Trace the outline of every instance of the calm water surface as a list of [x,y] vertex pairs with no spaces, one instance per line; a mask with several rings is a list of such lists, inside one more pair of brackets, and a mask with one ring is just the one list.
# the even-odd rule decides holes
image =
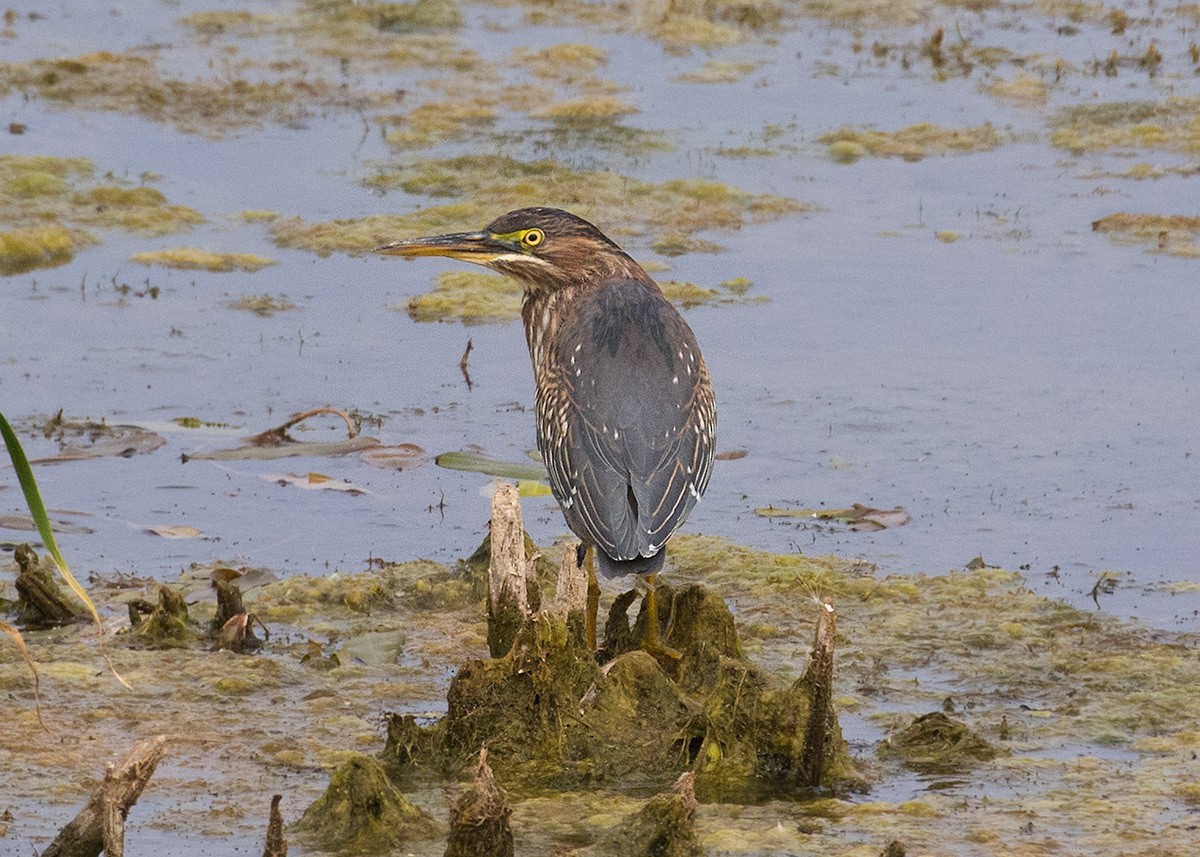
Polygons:
[[[648,38],[559,27],[523,27],[515,10],[469,5],[461,43],[492,59],[519,47],[591,40],[610,52],[606,69],[640,110],[630,124],[665,132],[675,149],[610,164],[640,178],[703,177],[817,204],[815,213],[711,235],[726,251],[671,259],[670,277],[710,285],[740,275],[764,301],[688,310],[719,391],[721,450],[746,450],[745,459],[718,463],[709,493],[686,527],[773,550],[862,557],[886,573],[946,572],[981,554],[990,564],[1027,568],[1029,585],[1082,606],[1102,571],[1118,572],[1122,585],[1099,606],[1162,627],[1196,627],[1197,594],[1170,595],[1161,584],[1200,579],[1200,367],[1198,263],[1116,244],[1089,225],[1113,211],[1194,212],[1196,179],[1137,182],[1085,177],[1099,169],[1125,170],[1133,160],[1119,155],[1072,157],[1047,143],[1046,118],[1056,105],[1106,98],[1153,99],[1196,91],[1196,78],[1090,77],[1054,90],[1046,109],[1016,108],[982,94],[977,76],[934,83],[926,68],[879,67],[851,50],[849,33],[810,22],[767,40],[715,52],[761,63],[744,81],[708,86],[671,81],[702,63],[703,55],[673,56]],[[433,467],[391,474],[349,459],[181,464],[179,454],[230,445],[303,409],[328,404],[381,416],[384,443],[415,442],[433,454],[477,445],[494,457],[521,460],[533,444],[532,383],[520,325],[419,324],[395,309],[456,262],[314,255],[272,246],[261,227],[240,225],[233,213],[261,207],[316,220],[409,211],[432,201],[399,193],[377,195],[354,184],[387,149],[357,114],[328,110],[295,127],[270,126],[211,141],[121,114],[55,107],[14,94],[1,103],[5,118],[29,129],[2,141],[8,153],[84,156],[129,178],[153,171],[169,200],[201,210],[211,221],[188,235],[151,239],[112,233],[63,267],[0,279],[0,404],[11,419],[53,414],[154,426],[169,443],[151,455],[41,467],[39,477],[50,506],[86,513],[93,535],[63,536],[64,549],[79,571],[172,577],[183,565],[219,558],[299,572],[361,569],[367,557],[456,559],[479,543],[487,521],[486,478]],[[161,66],[183,77],[204,73],[204,55],[176,22],[191,3],[116,3],[97,16],[70,4],[36,5],[45,17],[21,24],[2,49],[13,60],[162,44]],[[1018,141],[973,155],[833,163],[816,136],[851,122],[891,129],[927,120],[955,128],[989,121]],[[1112,37],[1099,27],[1068,37],[997,14],[961,16],[971,33],[1082,62],[1107,53]],[[874,534],[759,519],[756,506],[843,507],[855,503],[909,509],[911,524]],[[134,251],[182,245],[262,253],[281,263],[256,274],[215,274],[140,267],[127,261]],[[273,477],[311,469],[352,481],[368,490],[355,497],[283,487]],[[286,293],[302,309],[264,318],[227,308],[237,296]],[[536,538],[549,540],[566,529],[552,499],[533,498],[524,506]],[[778,126],[784,144],[773,157],[722,158],[716,147],[761,143],[765,126]],[[144,533],[147,524],[196,526],[204,540],[170,541]],[[182,415],[236,427],[225,431],[171,428]],[[117,295],[113,282],[160,289],[157,299]],[[470,338],[473,390],[464,385],[457,362]],[[0,493],[0,512],[22,510],[12,485]],[[933,29],[923,25],[891,34],[917,42]],[[643,241],[625,242],[639,259],[655,258]],[[30,440],[30,455],[51,454],[55,446]],[[934,238],[945,229],[961,234],[954,244]]]

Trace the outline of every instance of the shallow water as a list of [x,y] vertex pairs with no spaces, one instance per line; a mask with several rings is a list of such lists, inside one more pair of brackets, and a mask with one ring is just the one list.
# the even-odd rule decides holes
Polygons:
[[[604,166],[638,178],[702,177],[819,205],[816,212],[704,234],[725,250],[670,259],[666,277],[707,285],[745,276],[764,300],[686,310],[709,363],[720,405],[719,449],[747,451],[743,459],[718,463],[707,495],[686,528],[772,550],[862,557],[882,575],[959,569],[974,557],[1025,572],[1030,588],[1083,607],[1102,572],[1119,574],[1116,594],[1099,595],[1099,609],[1161,628],[1196,629],[1200,594],[1181,583],[1200,581],[1200,375],[1198,261],[1113,241],[1089,225],[1114,211],[1194,214],[1196,177],[1115,178],[1135,163],[1194,167],[1195,156],[1159,149],[1076,154],[1050,146],[1050,119],[1059,105],[1197,95],[1200,83],[1186,54],[1197,25],[1130,4],[1137,25],[1120,37],[1096,14],[1077,21],[1062,10],[918,8],[913,27],[866,23],[860,52],[852,31],[799,15],[770,35],[748,33],[744,43],[674,55],[646,35],[572,23],[529,24],[521,9],[467,4],[458,43],[497,63],[515,47],[589,41],[609,51],[599,75],[615,81],[639,111],[626,124],[664,133],[673,150],[625,155],[586,144],[552,153],[566,162]],[[439,201],[357,185],[375,163],[395,160],[378,132],[357,111],[319,108],[299,122],[245,129],[210,139],[131,115],[56,105],[14,93],[0,101],[5,119],[28,127],[4,138],[4,153],[81,156],[134,181],[149,171],[169,201],[193,206],[210,220],[188,233],[153,239],[111,230],[65,266],[0,278],[0,406],[11,420],[54,414],[152,426],[168,439],[154,454],[39,467],[46,502],[95,532],[61,537],[76,573],[171,578],[190,563],[222,559],[296,572],[363,569],[368,557],[456,559],[479,544],[489,512],[486,478],[427,466],[397,474],[347,459],[180,463],[180,454],[224,447],[324,403],[383,418],[369,433],[437,453],[477,445],[493,457],[521,461],[533,445],[532,386],[520,324],[419,324],[394,307],[427,290],[451,261],[317,255],[273,245],[264,226],[242,224],[235,212],[262,208],[315,221],[408,211]],[[10,4],[19,17],[0,44],[5,62],[157,45],[160,67],[181,78],[221,76],[222,44],[247,57],[295,57],[287,40],[230,37],[210,44],[176,22],[202,4],[146,1],[87,16],[72,4]],[[921,121],[957,128],[992,122],[1006,139],[994,151],[837,164],[816,137],[850,123],[892,130]],[[992,77],[1015,78],[1014,64],[941,80],[918,48],[939,25],[954,39],[1011,47],[1050,89],[1044,106],[1016,106],[980,90]],[[185,245],[273,256],[280,264],[252,274],[149,269],[127,261],[133,252]],[[872,533],[757,517],[758,506],[844,507],[856,502],[911,512],[909,525]],[[352,88],[407,87],[406,107],[428,96],[419,72],[353,67],[343,75]],[[1166,59],[1157,75],[1124,66],[1115,78],[1086,70],[1114,49],[1136,57],[1153,37]],[[740,82],[705,85],[673,81],[711,57],[757,63]],[[545,158],[542,136],[520,142],[452,142],[420,153],[501,152]],[[279,485],[280,474],[323,472],[366,488],[358,497]],[[552,499],[526,499],[527,525],[543,543],[565,530]],[[228,308],[240,296],[284,293],[301,308],[266,318]],[[169,541],[143,531],[155,523],[195,526],[205,538]],[[873,40],[908,46],[909,65],[872,58]],[[497,124],[520,135],[538,124],[502,109]],[[637,259],[655,259],[646,235],[619,239]],[[6,476],[0,512],[22,512],[21,496]],[[335,61],[303,56],[313,73],[339,79]],[[188,416],[232,428],[182,429],[170,421]],[[457,363],[470,338],[472,389],[464,384]],[[736,146],[769,146],[766,157],[721,154]],[[56,445],[29,436],[30,457],[54,453]],[[336,435],[331,429],[294,432],[304,440]],[[1055,83],[1052,57],[1062,57],[1069,70]]]
[[[1101,608],[1163,626],[1194,624],[1196,601],[1148,591],[1160,583],[1195,579],[1200,507],[1195,414],[1199,413],[1196,260],[1149,253],[1090,232],[1089,223],[1113,211],[1189,212],[1195,179],[1140,181],[1084,178],[1097,168],[1125,169],[1131,157],[1089,155],[1074,159],[1044,141],[1049,107],[1110,97],[1132,100],[1195,92],[1196,76],[1123,72],[1117,79],[1071,74],[1040,111],[1010,106],[978,91],[980,74],[934,83],[926,65],[880,67],[849,49],[850,34],[808,21],[769,40],[713,51],[762,63],[740,83],[709,85],[670,82],[702,58],[669,56],[651,39],[568,28],[521,27],[516,10],[469,6],[461,44],[498,58],[512,47],[591,38],[611,53],[605,69],[642,111],[629,124],[666,132],[674,152],[611,161],[617,168],[650,178],[697,175],[819,204],[819,212],[713,235],[725,252],[681,256],[666,276],[708,285],[743,275],[766,302],[689,311],[713,373],[721,407],[720,448],[748,450],[746,459],[719,464],[709,493],[688,528],[774,549],[862,556],[884,573],[949,570],[980,554],[991,564],[1029,567],[1031,583],[1080,605],[1102,571],[1118,571],[1124,584]],[[433,454],[477,443],[494,456],[520,459],[532,445],[531,384],[519,325],[418,324],[386,308],[424,290],[452,262],[314,256],[269,245],[261,229],[231,220],[237,209],[267,208],[316,220],[413,209],[423,201],[400,192],[374,196],[351,182],[386,150],[357,114],[330,111],[294,127],[271,126],[209,141],[131,116],[55,107],[11,94],[4,113],[29,129],[4,141],[9,152],[91,156],[101,171],[161,173],[161,191],[211,218],[191,234],[152,239],[113,233],[66,266],[2,279],[0,333],[7,344],[0,383],[9,417],[51,413],[147,424],[189,415],[256,433],[294,411],[325,403],[382,415],[384,441],[418,443]],[[46,468],[41,478],[52,506],[90,513],[95,535],[64,537],[78,568],[160,575],[193,561],[226,556],[280,568],[358,567],[366,556],[453,558],[477,543],[488,510],[481,479],[432,467],[394,475],[347,461],[180,465],[177,454],[231,443],[232,438],[179,430],[154,456]],[[187,5],[149,3],[115,9],[96,26],[64,4],[17,26],[5,52],[15,60],[161,43],[164,67],[198,74],[204,49],[175,24]],[[988,121],[1023,138],[978,154],[835,164],[814,137],[845,124],[897,128],[922,120],[956,127]],[[973,34],[1082,62],[1122,42],[1093,25],[1071,38],[994,13],[953,15]],[[856,502],[911,511],[910,525],[873,534],[769,522],[752,514],[760,506],[839,507]],[[281,263],[255,274],[212,274],[132,265],[130,252],[184,244],[262,253]],[[310,468],[354,481],[372,493],[358,497],[306,494],[265,481],[262,475]],[[285,293],[303,309],[264,318],[226,308],[238,295]],[[782,126],[774,157],[722,158],[714,149],[761,139],[767,125]],[[204,542],[170,543],[138,532],[153,523],[187,523],[205,532]],[[539,538],[564,530],[551,500],[526,501]],[[159,287],[158,299],[116,296],[114,281]],[[469,392],[456,366],[468,338],[474,341]],[[919,27],[882,33],[917,42],[945,14]],[[1152,163],[1188,163],[1172,154],[1150,153]],[[962,234],[955,244],[934,239],[944,229]],[[654,256],[634,240],[634,256]]]

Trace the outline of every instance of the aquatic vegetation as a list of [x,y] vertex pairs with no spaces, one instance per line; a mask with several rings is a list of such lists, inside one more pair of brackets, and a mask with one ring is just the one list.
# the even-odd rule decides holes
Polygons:
[[238,311],[250,312],[261,317],[270,317],[278,313],[295,310],[300,308],[284,294],[274,296],[267,294],[261,295],[248,295],[240,297],[230,303],[229,308]]
[[69,262],[79,248],[96,242],[89,233],[78,230],[70,230],[60,226],[40,226],[0,231],[0,275],[9,275],[22,273],[38,268],[54,267]]
[[1077,153],[1101,151],[1117,148],[1144,149],[1163,149],[1193,154],[1200,152],[1200,96],[1173,96],[1159,102],[1139,101],[1073,105],[1061,109],[1054,118],[1051,144]]
[[842,162],[851,162],[861,156],[860,152],[882,157],[896,156],[913,161],[932,155],[956,154],[986,151],[996,148],[1002,141],[1001,135],[989,124],[959,129],[949,129],[930,123],[922,123],[889,132],[849,127],[817,137],[819,141],[829,146],[831,157]]
[[156,235],[182,230],[204,221],[203,215],[186,206],[172,205],[160,191],[151,187],[120,184],[108,176],[100,183],[93,183],[94,165],[88,158],[4,155],[0,157],[0,215],[12,228],[0,233],[0,275],[19,273],[41,267],[50,267],[70,261],[78,249],[97,242],[96,235],[78,226],[114,227],[133,232]]
[[678,75],[674,80],[681,82],[706,84],[733,83],[743,79],[754,71],[756,67],[755,63],[739,61],[723,61],[709,59],[701,68]]
[[278,244],[324,253],[333,251],[362,252],[393,240],[450,231],[477,229],[504,211],[522,206],[557,205],[596,222],[616,236],[674,233],[686,237],[705,229],[736,229],[748,222],[768,221],[812,209],[799,201],[770,194],[755,194],[709,179],[673,179],[658,183],[633,179],[612,171],[579,169],[550,160],[524,161],[497,155],[474,155],[440,160],[418,160],[378,171],[364,180],[368,186],[433,197],[453,197],[460,201],[418,210],[406,215],[378,215],[360,219],[308,224],[293,218],[272,223],[272,235]]
[[390,128],[384,137],[391,146],[408,148],[425,147],[444,140],[460,140],[469,131],[489,128],[496,120],[496,110],[483,100],[469,101],[431,102],[418,106],[401,119],[399,126]]
[[566,43],[554,45],[538,50],[527,48],[519,48],[514,51],[513,60],[516,64],[527,69],[536,76],[570,82],[583,75],[592,73],[607,62],[607,51],[595,45],[578,43]]
[[364,754],[351,754],[336,770],[325,793],[306,809],[296,828],[302,837],[326,850],[340,853],[371,854],[390,853],[413,842],[442,835],[443,827],[431,815],[415,806],[391,783],[379,762]]
[[1188,258],[1200,258],[1200,246],[1195,242],[1200,233],[1200,217],[1188,215],[1167,215],[1115,213],[1092,223],[1093,231],[1109,234],[1115,238],[1132,242],[1151,243],[1155,251]]
[[231,272],[236,270],[248,272],[258,271],[264,267],[276,264],[276,260],[254,254],[240,253],[220,253],[193,247],[181,247],[161,250],[135,253],[130,257],[131,261],[147,265],[157,265],[188,270],[205,270],[213,272]]
[[[468,325],[519,318],[522,304],[522,286],[508,277],[471,271],[443,271],[438,274],[436,284],[432,291],[412,298],[402,307],[414,320],[424,322],[458,320]],[[662,280],[659,284],[668,300],[684,307],[691,307],[709,303],[735,300],[741,296],[736,287],[708,288],[682,281]]]
[[469,271],[444,271],[438,274],[436,286],[431,292],[412,298],[405,307],[409,315],[416,321],[440,321],[457,319],[469,324],[515,318],[519,316],[522,302],[522,286],[508,277]]
[[1014,78],[1009,80],[997,79],[986,86],[985,91],[991,96],[1023,106],[1030,107],[1035,107],[1046,103],[1049,98],[1049,86],[1041,79],[1025,73],[1021,73]]
[[267,81],[242,78],[186,81],[164,77],[153,58],[140,54],[101,51],[70,58],[0,64],[0,95],[17,90],[43,98],[57,106],[117,111],[171,124],[182,132],[217,137],[236,129],[258,126],[265,122],[285,123],[300,120],[313,106],[346,105],[349,96],[336,84],[308,77]]
[[190,13],[178,19],[180,24],[204,36],[216,36],[231,33],[239,35],[255,35],[265,31],[269,27],[276,25],[276,17],[271,15],[240,10],[225,10],[221,11],[207,11]]
[[599,97],[578,99],[544,105],[534,110],[531,115],[535,118],[544,119],[562,123],[583,123],[615,119],[638,111],[633,105],[612,97]]

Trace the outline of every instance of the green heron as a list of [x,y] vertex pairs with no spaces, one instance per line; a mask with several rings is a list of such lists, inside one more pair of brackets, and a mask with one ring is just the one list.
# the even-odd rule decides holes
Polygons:
[[[579,564],[587,547],[593,547],[601,573],[608,577],[637,573],[648,579],[648,638],[657,630],[653,577],[664,565],[666,543],[704,493],[711,473],[716,427],[715,401],[709,375],[692,330],[643,268],[591,223],[560,209],[537,207],[510,211],[481,230],[391,243],[377,249],[382,253],[406,256],[443,256],[483,265],[517,279],[525,288],[522,315],[535,378],[537,444],[549,472],[551,487],[570,529],[580,538]],[[594,611],[598,590],[590,576],[589,639],[594,646]]]

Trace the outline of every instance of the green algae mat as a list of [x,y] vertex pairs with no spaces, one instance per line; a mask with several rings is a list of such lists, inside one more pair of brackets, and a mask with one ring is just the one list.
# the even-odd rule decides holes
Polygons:
[[[786,688],[800,676],[811,648],[818,596],[833,600],[839,615],[833,701],[847,739],[855,775],[814,793],[779,783],[752,796],[699,788],[694,831],[703,853],[875,855],[896,839],[912,854],[1184,854],[1191,845],[1200,795],[1194,757],[1200,742],[1200,641],[1070,608],[1032,593],[1018,574],[991,568],[934,577],[874,577],[839,559],[761,553],[713,538],[685,537],[673,542],[672,586],[701,583],[732,609],[730,651],[754,666],[763,687]],[[608,853],[612,833],[686,769],[701,770],[711,758],[706,744],[683,742],[676,757],[654,759],[655,775],[639,781],[606,773],[602,741],[615,739],[625,701],[582,701],[579,710],[617,715],[573,772],[534,770],[505,759],[505,723],[448,722],[467,764],[397,765],[397,754],[421,761],[419,731],[433,729],[463,692],[462,670],[487,671],[504,661],[487,658],[486,621],[477,568],[465,561],[453,567],[417,561],[351,574],[293,577],[272,582],[264,569],[245,570],[245,603],[270,632],[257,654],[210,652],[206,643],[164,648],[130,631],[121,606],[153,592],[147,581],[93,581],[93,592],[110,618],[110,656],[133,690],[121,688],[96,660],[94,629],[74,627],[25,635],[40,668],[42,705],[52,733],[42,732],[34,712],[32,680],[14,646],[0,648],[0,680],[9,701],[0,729],[10,793],[6,839],[42,843],[73,815],[107,760],[143,736],[168,735],[168,754],[131,819],[131,844],[168,834],[202,852],[223,842],[261,842],[270,795],[279,792],[289,825],[324,800],[334,769],[375,777],[364,757],[379,759],[420,834],[403,848],[413,854],[443,854],[447,801],[467,790],[473,747],[486,732],[497,782],[509,795],[517,854]],[[653,690],[654,660],[637,651],[614,678],[645,705],[624,711],[631,723],[668,716],[681,703],[670,688]],[[211,568],[196,566],[171,585],[198,630],[212,618]],[[611,754],[612,770],[648,748],[633,742]],[[301,827],[289,829],[294,853],[317,853]],[[595,665],[569,676],[582,700]],[[416,725],[412,742],[396,743],[402,721]]]

